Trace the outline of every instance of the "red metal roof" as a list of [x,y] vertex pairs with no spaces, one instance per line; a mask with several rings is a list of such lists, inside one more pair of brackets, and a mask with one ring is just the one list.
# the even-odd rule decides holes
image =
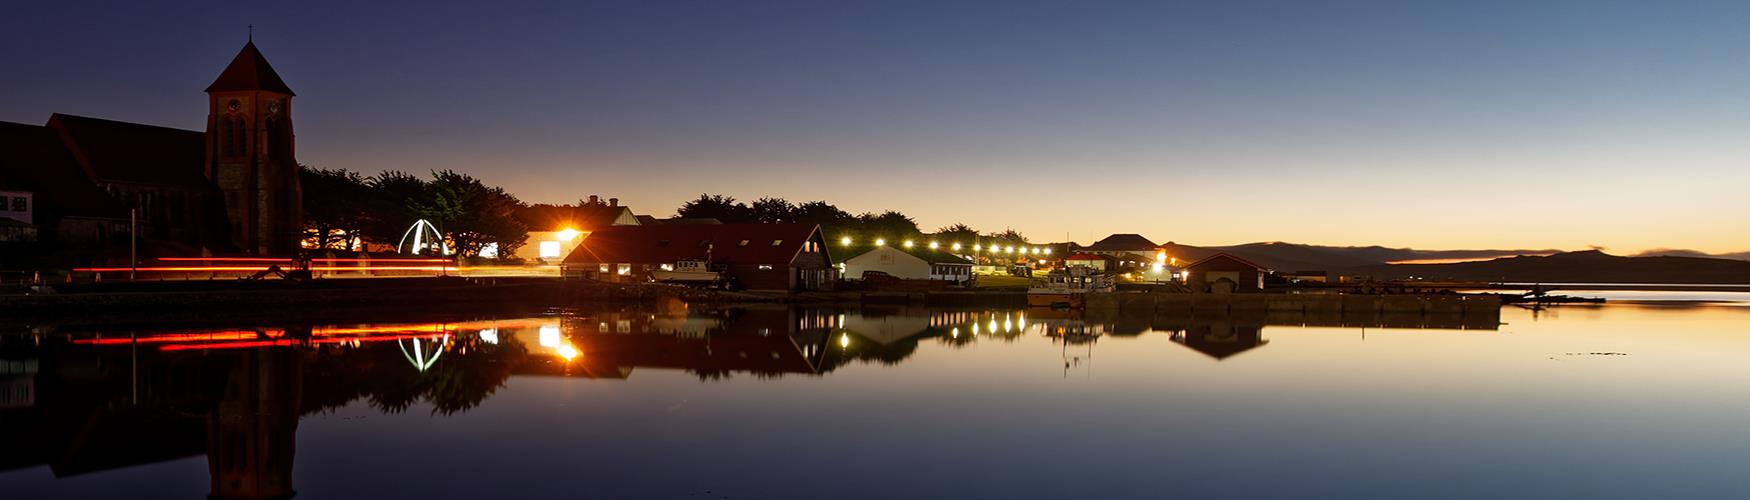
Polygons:
[[41,126],[0,122],[0,182],[34,192],[40,220],[44,217],[74,216],[83,217],[126,218],[127,210],[107,193],[98,188],[76,163],[54,130]]
[[[801,252],[803,243],[818,237],[818,226],[802,224],[771,224],[665,225],[611,226],[591,232],[565,260],[566,264],[624,263],[635,264],[651,264],[670,263],[685,259],[704,259],[707,255],[707,245],[713,263],[736,264],[788,264]],[[826,245],[821,245],[821,252],[827,252]]]
[[1157,244],[1138,234],[1123,233],[1111,235],[1083,249],[1083,250],[1106,251],[1147,251],[1159,248]]
[[148,125],[61,114],[53,114],[47,126],[59,132],[67,143],[67,147],[98,181],[169,185],[198,189],[215,189],[205,176],[205,134],[200,132]]
[[1224,258],[1246,265],[1253,267],[1259,270],[1267,270],[1269,268],[1232,254],[1223,252],[1217,253],[1191,263],[1186,266],[1187,269],[1196,268],[1205,263]]
[[612,225],[622,214],[631,212],[629,208],[624,206],[586,205],[576,206],[535,205],[520,210],[516,215],[533,231],[557,231],[565,229],[572,229],[582,231],[592,231]]
[[289,87],[279,76],[251,41],[247,43],[221,74],[205,91],[209,93],[225,91],[268,91],[291,95],[295,95]]

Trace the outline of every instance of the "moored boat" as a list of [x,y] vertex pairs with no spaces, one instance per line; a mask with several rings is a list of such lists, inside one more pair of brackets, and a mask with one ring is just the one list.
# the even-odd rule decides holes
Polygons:
[[1110,279],[1098,270],[1082,266],[1074,266],[1067,269],[1055,270],[1042,280],[1034,280],[1028,291],[1027,300],[1030,307],[1041,307],[1081,309],[1086,306],[1086,294],[1113,292],[1115,287]]
[[690,284],[715,284],[722,278],[722,273],[711,270],[710,264],[703,260],[680,260],[668,269],[654,270],[650,272],[652,281],[663,283]]

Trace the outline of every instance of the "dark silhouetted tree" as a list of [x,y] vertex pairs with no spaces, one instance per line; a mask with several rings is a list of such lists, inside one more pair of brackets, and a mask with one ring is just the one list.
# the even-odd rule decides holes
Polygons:
[[701,194],[699,198],[685,203],[677,211],[677,216],[683,218],[713,218],[725,223],[744,223],[753,221],[752,211],[745,203],[739,203],[732,197],[721,195]]
[[404,233],[417,221],[429,217],[424,208],[432,196],[428,181],[406,172],[391,170],[382,172],[365,180],[371,194],[361,202],[368,208],[369,216],[363,229],[367,239],[381,244],[396,245]]
[[527,241],[527,227],[516,215],[523,207],[522,203],[500,187],[490,187],[468,175],[446,170],[434,172],[430,187],[432,197],[427,207],[427,215],[445,234],[457,254],[464,256],[476,256],[487,243],[496,243],[500,255],[510,255]]
[[947,243],[960,243],[969,246],[977,242],[980,237],[980,232],[967,225],[962,223],[958,223],[953,225],[940,228],[932,235],[937,239]]
[[353,238],[363,236],[363,228],[368,225],[371,214],[367,201],[371,194],[365,178],[358,173],[341,169],[330,170],[304,166],[300,171],[305,224],[305,238],[313,240],[317,248],[347,250]]
[[880,214],[865,213],[857,217],[860,228],[867,238],[885,238],[895,241],[906,238],[915,238],[922,234],[915,221],[911,218],[898,211],[887,211]]
[[786,200],[779,198],[765,197],[754,201],[749,207],[753,221],[763,223],[788,223],[795,222],[795,206]]

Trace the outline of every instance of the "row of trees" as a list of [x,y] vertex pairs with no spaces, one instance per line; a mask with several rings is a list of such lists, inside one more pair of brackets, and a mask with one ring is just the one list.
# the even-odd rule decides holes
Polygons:
[[349,249],[355,239],[368,243],[397,245],[413,221],[424,219],[439,227],[459,255],[476,256],[487,244],[496,244],[501,255],[509,255],[526,242],[528,227],[515,215],[526,205],[500,187],[488,186],[474,177],[448,170],[434,171],[429,179],[400,171],[387,171],[367,177],[359,173],[342,169],[327,170],[305,166],[301,178],[306,225],[305,238],[320,249]]
[[[304,167],[302,177],[307,241],[317,248],[348,250],[355,240],[370,244],[397,245],[412,223],[423,218],[440,228],[457,254],[476,257],[485,246],[496,243],[499,255],[511,255],[526,242],[532,208],[498,186],[488,186],[474,177],[448,170],[432,172],[429,179],[393,169],[369,177],[350,170]],[[895,242],[906,240],[935,240],[943,243],[1021,245],[1029,244],[1024,235],[1012,230],[985,234],[965,224],[953,224],[926,233],[913,218],[899,211],[865,212],[855,215],[825,201],[794,203],[781,198],[765,197],[746,204],[726,195],[703,194],[679,207],[676,214],[682,218],[711,218],[727,223],[803,223],[820,225],[829,241],[846,238],[865,243],[880,238]],[[564,205],[545,208],[572,208]]]
[[932,232],[923,231],[914,219],[899,211],[865,212],[854,215],[825,201],[794,203],[782,198],[764,197],[750,203],[740,202],[730,196],[715,194],[701,194],[698,198],[685,203],[677,211],[677,216],[683,218],[714,218],[726,223],[800,223],[820,225],[829,242],[847,237],[857,241],[868,241],[878,238],[896,242],[908,239],[948,242],[1017,245],[1029,244],[1025,236],[1011,229],[990,233],[983,233],[963,223],[941,227]]

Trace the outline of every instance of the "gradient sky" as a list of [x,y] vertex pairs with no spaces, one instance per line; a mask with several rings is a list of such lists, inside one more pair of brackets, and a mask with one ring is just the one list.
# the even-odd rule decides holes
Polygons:
[[639,212],[663,215],[700,192],[829,200],[853,212],[898,208],[927,229],[962,221],[984,230],[1018,229],[1036,240],[1092,240],[1113,232],[1137,232],[1162,242],[1222,244],[1275,240],[1342,245],[1583,249],[1596,244],[1621,254],[1659,246],[1719,252],[1750,248],[1750,2],[1473,1],[1428,5],[1412,2],[1068,2],[768,2],[764,1],[500,3],[378,2],[165,2],[163,6],[69,1],[10,4],[0,22],[0,120],[42,124],[53,111],[201,130],[205,119],[204,89],[236,52],[253,22],[258,45],[294,90],[299,159],[309,165],[365,171],[456,169],[504,186],[529,202],[568,202],[593,194],[616,196]]

